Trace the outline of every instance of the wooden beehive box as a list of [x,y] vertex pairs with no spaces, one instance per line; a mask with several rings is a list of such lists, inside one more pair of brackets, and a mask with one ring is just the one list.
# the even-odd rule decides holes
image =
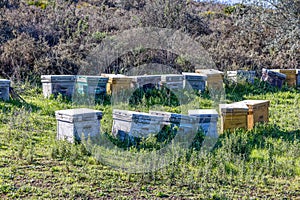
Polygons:
[[219,116],[216,110],[214,109],[199,109],[195,110],[189,110],[188,113],[191,117],[192,116],[196,117],[199,128],[202,128],[206,136],[214,137],[214,138],[218,137],[218,127],[217,129],[218,116]]
[[50,97],[51,93],[52,94],[56,96],[59,94],[62,94],[63,96],[72,97],[73,94],[75,89],[75,84],[76,76],[74,75],[43,75],[42,74],[41,79],[43,90],[44,97]]
[[261,122],[265,123],[269,121],[269,109],[270,101],[266,100],[245,100],[240,102],[243,103],[247,105],[249,110],[248,109],[248,114],[247,118],[248,122],[248,129],[250,130],[254,128],[255,124]]
[[224,73],[220,71],[213,69],[198,69],[197,68],[196,73],[202,74],[207,76],[206,85],[208,89],[212,89],[221,90],[223,89],[223,81]]
[[270,70],[273,71],[281,73],[286,75],[286,80],[285,80],[288,86],[293,87],[297,86],[296,85],[297,71],[296,69],[274,69]]
[[123,141],[128,137],[131,138],[145,138],[149,136],[151,134],[156,134],[161,130],[162,126],[163,117],[161,116],[152,115],[148,113],[139,112],[123,110],[114,109],[113,112],[113,121],[112,134],[116,137]]
[[262,71],[262,75],[261,80],[267,82],[273,86],[280,88],[281,88],[283,84],[286,79],[286,75],[278,72],[273,71],[263,68]]
[[226,130],[233,130],[238,128],[242,128],[247,129],[248,127],[248,120],[247,116],[248,112],[248,108],[246,104],[242,103],[235,103],[231,104],[221,104],[219,105],[221,116],[221,132],[223,132]]
[[186,115],[174,113],[159,111],[155,111],[151,110],[148,112],[152,115],[154,115],[163,117],[162,122],[163,125],[170,125],[171,127],[178,126],[179,130],[179,133],[185,133],[183,134],[192,133],[196,133],[197,127],[197,122],[195,117],[193,117]]
[[102,118],[102,112],[100,111],[90,109],[86,108],[80,108],[76,109],[60,110],[55,112],[56,117],[57,121],[57,140],[66,140],[72,143],[76,141],[83,139],[81,137],[83,134],[86,140],[89,136],[92,139],[96,139],[100,134],[100,121]]
[[78,92],[78,93],[82,94],[93,95],[105,94],[106,92],[107,83],[109,78],[108,77],[96,76],[86,76],[78,75],[77,77],[76,86],[77,86],[76,88]]
[[202,75],[198,73],[192,73],[184,72],[182,73],[184,77],[183,86],[186,89],[192,89],[200,91],[205,91],[207,76],[202,74]]
[[161,75],[161,85],[171,90],[176,90],[174,91],[182,90],[183,88],[183,75],[179,74],[164,74],[166,75]]
[[238,71],[227,71],[227,75],[226,73],[228,79],[238,83],[243,82],[254,83],[254,79],[256,75],[256,72],[254,71],[240,70],[236,70]]
[[10,80],[2,79],[0,79],[0,99],[1,99],[5,101],[9,100],[9,92],[10,84]]
[[108,94],[117,94],[131,89],[132,79],[133,78],[124,75],[118,74],[101,74],[101,76],[110,78],[108,80],[107,87],[106,89]]

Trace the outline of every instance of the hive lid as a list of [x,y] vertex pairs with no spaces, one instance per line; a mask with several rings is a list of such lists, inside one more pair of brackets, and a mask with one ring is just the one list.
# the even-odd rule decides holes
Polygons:
[[219,106],[221,114],[222,113],[241,113],[248,112],[248,107],[245,103],[241,102],[234,102],[236,103],[228,104],[220,104]]
[[41,78],[41,82],[68,82],[73,81],[71,82],[75,81],[76,77],[75,75],[42,75]]
[[70,122],[83,121],[85,121],[98,120],[102,118],[102,112],[97,110],[94,110],[86,108],[80,108],[76,109],[71,109],[55,111],[56,119],[58,120]]
[[166,75],[161,75],[161,80],[164,81],[182,81],[183,79],[183,75],[181,74],[164,74]]
[[9,86],[10,84],[10,80],[4,79],[0,79],[0,85]]
[[81,76],[77,76],[77,82],[95,82],[95,83],[99,82],[103,83],[101,82],[108,82],[109,77],[108,79],[108,77],[98,76],[87,76],[79,75]]
[[162,116],[164,121],[174,123],[180,123],[182,124],[191,123],[191,124],[195,122],[196,120],[196,118],[195,117],[182,114],[172,113],[171,112],[157,111],[150,110],[149,113],[153,115]]
[[207,76],[203,74],[195,73],[184,72],[182,73],[185,79],[188,80],[195,80],[199,81],[197,80],[201,81],[200,80],[204,81],[207,80]]
[[126,77],[128,76],[121,74],[110,74],[102,73],[101,76],[106,77],[112,78],[111,77],[113,78]]
[[129,121],[141,122],[148,123],[151,121],[161,122],[163,119],[163,117],[155,115],[152,115],[148,113],[142,112],[130,111],[126,110],[122,110],[114,109],[113,112],[113,119],[119,119]]
[[161,79],[161,75],[142,75],[140,76],[130,76],[134,82],[145,81],[160,81]]
[[223,76],[224,73],[218,70],[212,69],[198,69],[197,68],[196,73],[204,74],[210,77],[211,76],[221,76],[219,75]]
[[247,104],[245,105],[249,106],[262,105],[266,104],[269,105],[270,101],[268,100],[245,100],[243,101],[240,102]]
[[188,114],[191,116],[196,116],[198,118],[218,118],[218,112],[214,109],[197,109],[195,110],[188,110]]

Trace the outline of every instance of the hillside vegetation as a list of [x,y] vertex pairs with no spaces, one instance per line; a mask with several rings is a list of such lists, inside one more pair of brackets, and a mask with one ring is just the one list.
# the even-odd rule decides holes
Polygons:
[[[76,74],[82,66],[86,64],[87,55],[105,38],[133,28],[149,26],[179,30],[187,34],[200,43],[210,54],[218,69],[225,70],[241,68],[258,70],[262,68],[299,68],[299,48],[299,1],[269,1],[274,7],[261,7],[265,1],[258,1],[251,5],[237,4],[233,6],[210,2],[198,2],[179,0],[127,0],[121,1],[99,0],[83,0],[75,1],[53,0],[5,0],[0,2],[0,76],[17,81],[24,81],[39,82],[40,74]],[[168,60],[169,54],[158,50],[149,49],[146,53],[144,52],[137,58],[143,62],[153,63],[165,60],[171,66],[175,59]],[[118,60],[120,66],[134,66],[143,64],[129,58],[133,55],[129,53]],[[183,69],[186,63],[180,64]]]

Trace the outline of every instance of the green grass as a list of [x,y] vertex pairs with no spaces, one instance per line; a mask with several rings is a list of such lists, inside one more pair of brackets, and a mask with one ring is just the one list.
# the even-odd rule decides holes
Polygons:
[[[16,101],[0,102],[0,199],[7,199],[18,198],[77,199],[121,199],[144,198],[149,199],[166,198],[189,199],[251,199],[260,198],[275,199],[282,198],[295,199],[300,196],[300,120],[299,112],[300,98],[299,90],[285,88],[279,90],[257,83],[253,86],[249,85],[229,85],[226,89],[226,98],[228,102],[246,99],[267,99],[271,101],[269,124],[257,125],[252,131],[237,130],[231,133],[227,132],[221,135],[212,151],[208,152],[203,152],[191,149],[184,151],[179,159],[156,171],[144,173],[129,173],[115,169],[100,162],[91,155],[91,151],[83,144],[70,144],[65,141],[55,141],[56,129],[55,110],[73,108],[72,103],[61,98],[55,99],[43,99],[40,88],[27,89],[21,88],[17,91],[26,100],[27,104]],[[104,111],[104,116],[101,122],[103,132],[109,132],[111,128],[111,117],[112,109],[109,104],[97,104],[95,108]],[[137,105],[123,105],[130,110],[140,109],[147,112],[151,107],[160,103],[160,99],[142,99],[142,103],[133,102]],[[190,107],[210,107],[212,103],[207,95],[203,94],[202,96],[197,95],[193,100],[189,101]],[[170,101],[162,107],[167,111],[185,112],[185,106],[174,107]],[[150,139],[144,142],[142,147],[154,147],[156,140]],[[130,151],[140,151],[134,148]]]

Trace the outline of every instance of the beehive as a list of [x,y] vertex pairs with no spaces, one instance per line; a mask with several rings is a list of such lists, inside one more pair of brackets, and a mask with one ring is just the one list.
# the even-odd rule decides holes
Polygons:
[[297,77],[297,70],[295,69],[273,69],[270,71],[273,71],[281,73],[286,75],[286,80],[285,80],[288,86],[293,87],[297,86],[296,85]]
[[113,112],[113,119],[112,134],[118,138],[122,141],[124,141],[126,137],[133,138],[143,138],[147,137],[151,134],[156,134],[161,130],[162,126],[162,121],[163,117],[159,116],[152,115],[147,113],[131,111],[114,109]]
[[132,80],[132,87],[135,88],[150,88],[159,87],[161,83],[161,75],[141,75],[139,76],[131,76]]
[[106,92],[106,86],[109,78],[108,77],[96,76],[79,76],[81,75],[77,76],[77,80],[76,84],[78,93],[83,94],[92,95],[96,95],[105,94]]
[[191,117],[192,116],[196,117],[198,125],[198,127],[202,129],[204,132],[206,136],[214,137],[214,138],[218,137],[218,130],[217,126],[218,118],[218,113],[216,110],[212,109],[199,109],[195,110],[189,110],[188,113]]
[[183,134],[192,133],[196,133],[197,127],[196,119],[197,118],[186,115],[174,113],[159,111],[152,111],[154,110],[148,112],[151,113],[149,114],[163,117],[162,124],[165,125],[169,125],[172,127],[177,126],[179,131],[179,133],[185,133]]
[[248,119],[247,118],[248,108],[246,104],[242,103],[236,103],[232,104],[221,104],[219,105],[221,116],[221,132],[223,132],[226,130],[233,130],[238,128],[242,128],[247,129],[248,125],[247,123]]
[[207,78],[207,76],[206,75],[202,75],[197,73],[192,73],[184,72],[182,73],[184,77],[183,86],[186,89],[191,89],[189,88],[200,91],[205,91],[205,85]]
[[254,71],[238,70],[236,71],[227,71],[227,77],[228,79],[238,83],[243,82],[254,83],[255,75],[256,77],[256,72]]
[[161,85],[171,90],[176,90],[174,91],[182,90],[183,88],[183,75],[179,74],[164,74],[166,75],[161,75]]
[[268,122],[269,120],[269,109],[270,101],[266,100],[245,100],[240,102],[243,103],[247,105],[249,110],[248,109],[248,114],[247,118],[248,122],[248,128],[249,130],[253,129],[253,128],[256,123],[263,122]]
[[262,75],[261,80],[267,82],[273,86],[281,88],[286,78],[286,75],[278,72],[273,71],[266,69],[262,69]]
[[119,74],[115,75],[116,74],[101,74],[101,76],[106,77],[108,77],[107,89],[107,93],[110,94],[118,94],[122,92],[126,92],[126,91],[131,89],[132,79],[133,78],[123,75]]
[[10,84],[10,80],[2,79],[0,79],[0,99],[1,99],[5,101],[9,100],[9,92]]
[[43,90],[43,93],[44,97],[49,97],[53,94],[55,96],[59,95],[57,94],[62,94],[63,96],[72,97],[73,93],[75,89],[75,82],[76,76],[72,75],[42,75],[41,78]]
[[100,121],[102,118],[102,112],[100,111],[84,108],[78,108],[80,109],[76,109],[60,110],[55,112],[56,117],[57,121],[57,139],[60,139],[58,140],[64,139],[72,143],[77,140],[77,141],[82,139],[81,137],[83,134],[86,140],[89,136],[92,140],[93,139],[98,137],[100,133]]
[[297,69],[297,86],[300,86],[300,69]]
[[207,76],[206,85],[208,89],[221,90],[223,89],[223,79],[224,73],[220,71],[213,69],[198,69],[197,68],[196,73],[202,74]]

